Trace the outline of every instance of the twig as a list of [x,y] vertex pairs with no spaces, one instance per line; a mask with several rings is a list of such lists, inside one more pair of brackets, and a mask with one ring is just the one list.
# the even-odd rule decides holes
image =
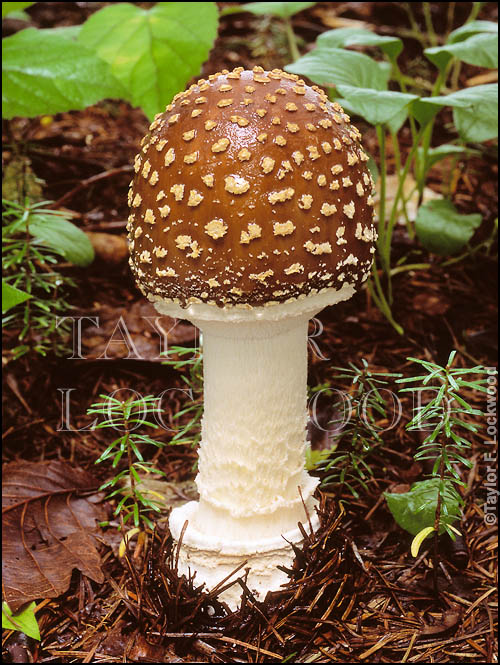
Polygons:
[[57,209],[61,207],[63,203],[72,198],[72,197],[83,189],[98,181],[123,173],[132,172],[133,166],[131,165],[125,165],[120,167],[114,168],[100,173],[83,180],[75,187],[49,206],[51,209]]

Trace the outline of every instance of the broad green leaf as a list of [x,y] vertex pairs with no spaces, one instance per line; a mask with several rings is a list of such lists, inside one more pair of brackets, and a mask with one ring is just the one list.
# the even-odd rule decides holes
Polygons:
[[[386,121],[386,126],[396,134],[405,122],[408,116],[408,108],[404,106],[404,108]],[[338,102],[349,115],[360,115],[355,101],[351,104],[348,99],[335,95],[331,95],[331,98]]]
[[20,611],[13,615],[6,602],[2,602],[2,629],[16,630],[22,632],[29,637],[39,641],[41,638],[38,625],[34,611],[36,603],[32,602],[26,606]]
[[[463,146],[450,144],[443,144],[433,148],[429,148],[427,155],[427,161],[426,170],[438,162],[452,155],[461,154],[467,151],[467,148]],[[423,157],[423,147],[418,147],[418,155],[420,161]]]
[[9,14],[13,12],[19,12],[29,7],[36,3],[32,2],[2,2],[2,19]]
[[[441,482],[440,478],[432,478],[427,480],[414,483],[409,492],[400,494],[384,493],[389,508],[397,524],[414,536],[420,533],[424,529],[434,526],[437,504],[438,492]],[[444,481],[442,496],[442,506],[439,533],[443,533],[445,529],[444,525],[450,525],[460,517],[460,508],[462,499],[450,481]]]
[[[454,97],[453,104],[453,117],[455,125],[461,138],[469,142],[482,142],[498,137],[498,84],[492,84],[472,87],[453,93]],[[460,106],[455,103],[458,99],[467,101],[467,105]]]
[[424,53],[429,60],[441,71],[443,72],[446,68],[448,64],[453,58],[453,53],[448,52],[447,47],[437,46],[435,47],[431,47],[424,50]]
[[337,85],[337,89],[349,103],[350,109],[373,125],[386,123],[392,118],[398,114],[414,100],[417,99],[417,96],[403,93],[384,90],[377,90],[369,88],[360,88],[341,84],[343,85]]
[[108,65],[82,45],[70,40],[67,33],[60,33],[56,30],[37,30],[33,28],[28,28],[2,40],[3,102],[3,117],[10,118],[17,116],[32,117],[42,114],[52,114],[69,110],[82,109],[105,98],[123,98],[126,93],[122,86],[112,75]]
[[419,239],[426,249],[434,253],[445,256],[455,254],[471,239],[475,230],[481,225],[482,217],[479,213],[463,215],[459,213],[450,201],[445,199],[435,199],[424,204],[418,209],[416,220],[416,232]]
[[[383,60],[379,61],[375,61],[382,72],[382,75],[384,79],[384,80],[389,81],[392,71],[392,65],[388,62],[386,60]],[[386,86],[387,88],[387,83]]]
[[3,280],[2,281],[2,312],[5,312],[17,305],[25,301],[31,297],[31,295],[23,291],[12,286]]
[[464,40],[475,34],[488,32],[491,33],[498,33],[498,23],[481,20],[475,20],[467,23],[450,33],[447,42],[450,44],[456,43]]
[[309,77],[313,82],[327,86],[337,86],[342,85],[379,90],[386,90],[390,72],[381,68],[375,60],[363,54],[338,48],[316,48],[310,53],[305,55],[292,64],[285,66],[286,71]]
[[[344,111],[350,115],[356,115],[356,108],[350,104],[348,100],[344,98],[337,94],[332,94],[332,90],[330,90],[329,97],[331,101],[335,101],[340,104]],[[337,90],[335,88],[334,93],[337,93]]]
[[84,24],[79,35],[79,41],[88,48],[94,49],[97,55],[111,65],[112,72],[122,83],[128,91],[133,104],[141,107],[149,118],[162,111],[176,93],[184,89],[187,82],[194,76],[199,75],[202,64],[206,59],[216,37],[218,20],[217,7],[214,2],[159,2],[149,10],[130,4],[114,3],[94,13]]
[[455,57],[468,64],[493,69],[498,68],[498,33],[484,33],[472,36],[464,41],[448,47],[453,53]]
[[453,107],[453,114],[455,125],[460,135],[465,141],[474,142],[481,142],[498,137],[498,84],[486,84],[457,91],[448,95],[423,98],[418,101],[425,105],[448,106]]
[[450,60],[454,57],[469,64],[482,67],[494,69],[498,67],[498,34],[488,33],[484,33],[474,35],[464,40],[454,44],[447,44],[442,46],[429,48],[424,51],[425,54],[439,69],[444,70]]
[[78,37],[80,31],[82,27],[81,23],[80,25],[64,26],[53,28],[52,31],[59,37],[63,37],[67,39],[72,41],[76,41]]
[[386,124],[390,130],[396,134],[401,128],[405,122],[408,116],[408,106],[405,106],[398,112],[388,120]]
[[431,122],[440,110],[439,105],[428,103],[429,98],[418,98],[410,105],[409,109],[411,114],[422,127]]
[[402,50],[403,46],[402,42],[399,38],[390,36],[382,36],[368,30],[357,28],[340,28],[322,33],[316,41],[318,48],[339,48],[349,46],[358,45],[377,46],[392,60],[396,60]]
[[27,12],[20,10],[22,11],[14,11],[10,12],[6,18],[13,19],[17,21],[23,21],[27,23],[31,22],[31,18],[27,13]]
[[30,217],[29,224],[29,233],[39,240],[45,245],[53,249],[68,261],[76,265],[84,267],[90,264],[94,258],[94,250],[88,238],[84,232],[72,223],[56,215],[35,214]]
[[297,13],[315,5],[317,2],[255,2],[251,3],[246,3],[240,7],[241,10],[250,12],[257,15],[271,15],[283,18],[288,18]]

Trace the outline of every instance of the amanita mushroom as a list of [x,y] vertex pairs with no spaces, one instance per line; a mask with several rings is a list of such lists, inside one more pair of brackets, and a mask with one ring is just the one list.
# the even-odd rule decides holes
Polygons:
[[[366,166],[367,156],[359,144],[360,134],[338,103],[330,103],[324,92],[283,71],[254,68],[251,72],[241,69],[214,74],[176,95],[164,113],[157,115],[135,161],[135,176],[129,194],[130,264],[141,292],[151,300],[160,313],[192,321],[203,332],[205,400],[197,482],[200,498],[172,511],[169,525],[175,540],[181,538],[179,571],[196,573],[196,581],[212,588],[239,566],[249,569],[247,585],[261,598],[287,581],[287,575],[276,566],[291,566],[294,556],[291,544],[303,540],[297,522],[314,529],[318,523],[313,495],[318,481],[304,471],[307,414],[306,393],[308,320],[324,307],[348,299],[369,274],[376,235],[372,220],[372,181]],[[221,598],[236,608],[242,588],[235,584]]]

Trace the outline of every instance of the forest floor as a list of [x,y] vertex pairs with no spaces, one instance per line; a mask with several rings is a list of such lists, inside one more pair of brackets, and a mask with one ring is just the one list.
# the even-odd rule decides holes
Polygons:
[[[304,543],[287,587],[260,603],[248,595],[239,612],[231,613],[212,596],[176,574],[175,555],[164,512],[146,542],[131,541],[126,556],[118,557],[119,534],[110,526],[98,535],[103,581],[97,582],[75,569],[67,592],[39,603],[36,614],[42,637],[40,643],[13,631],[3,631],[3,656],[10,662],[382,662],[496,662],[497,532],[484,520],[486,428],[471,437],[472,469],[464,473],[462,536],[454,545],[446,535],[441,538],[436,595],[432,553],[425,543],[417,559],[410,555],[411,536],[395,524],[381,492],[403,491],[426,474],[413,458],[419,439],[403,427],[412,415],[409,397],[405,397],[402,422],[383,434],[384,444],[370,460],[374,474],[356,498],[342,485],[319,492],[321,529]],[[179,372],[159,362],[159,336],[140,318],[155,315],[135,286],[128,268],[124,236],[130,166],[149,124],[142,111],[122,102],[105,102],[80,112],[63,113],[47,119],[18,119],[4,123],[4,168],[12,174],[20,168],[43,180],[43,198],[71,210],[80,228],[100,235],[96,261],[87,269],[65,268],[77,286],[70,292],[71,316],[100,317],[100,326],[84,325],[82,358],[28,355],[14,361],[9,352],[19,331],[9,327],[4,333],[4,463],[65,462],[90,472],[97,487],[109,477],[109,467],[93,464],[110,440],[99,430],[84,429],[92,422],[86,411],[99,394],[129,388],[144,396],[183,386]],[[366,360],[374,371],[414,373],[409,356],[445,364],[451,350],[457,349],[457,366],[497,365],[497,259],[493,252],[472,254],[454,263],[426,253],[400,226],[394,236],[394,257],[411,256],[409,263],[431,263],[427,270],[402,272],[394,279],[394,316],[406,333],[401,337],[383,317],[365,290],[318,315],[323,331],[314,338],[321,353],[310,353],[309,386],[328,384],[348,389],[335,379],[336,367]],[[429,73],[420,42],[411,35],[407,15],[399,3],[373,2],[321,3],[293,18],[295,33],[308,45],[326,28],[359,25],[403,37],[406,47],[401,68],[424,77]],[[237,66],[281,67],[287,63],[286,39],[277,22],[243,13],[222,17],[217,42],[201,75]],[[487,146],[478,155],[438,163],[428,185],[437,192],[448,186],[460,212],[481,212],[484,220],[472,241],[473,246],[490,235],[496,215],[498,170],[494,146]],[[194,496],[195,448],[167,445],[153,457],[163,472],[174,503]],[[77,24],[106,3],[38,3],[28,10],[33,27]],[[472,3],[430,3],[437,33],[464,23]],[[119,316],[123,316],[141,358],[129,359],[127,346],[110,341]],[[168,344],[195,344],[195,330],[183,321],[169,331]],[[358,122],[368,151],[377,157],[375,129]],[[442,113],[433,140],[437,144],[451,139],[446,113]],[[173,397],[162,402],[168,422],[187,400]],[[485,3],[479,17],[497,21],[497,3]],[[313,450],[326,446],[324,431],[311,431]],[[467,396],[478,409],[485,409],[485,395],[472,393]],[[463,82],[479,73],[477,67],[462,67]],[[63,414],[61,403],[70,388],[70,414]],[[417,20],[426,31],[419,3],[414,3]],[[6,20],[4,31],[20,27]]]

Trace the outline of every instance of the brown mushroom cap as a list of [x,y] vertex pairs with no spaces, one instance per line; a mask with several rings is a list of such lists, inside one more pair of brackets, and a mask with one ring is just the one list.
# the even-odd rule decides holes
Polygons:
[[238,68],[213,75],[175,96],[165,112],[156,116],[135,160],[135,176],[129,194],[130,215],[128,225],[131,255],[130,264],[143,294],[157,296],[184,305],[200,302],[222,306],[259,306],[286,301],[328,289],[339,290],[346,283],[357,286],[369,273],[376,236],[373,220],[372,181],[366,166],[367,156],[359,144],[360,134],[338,103],[330,103],[321,88],[308,86],[296,76],[279,70],[267,72],[256,66],[252,72]]

